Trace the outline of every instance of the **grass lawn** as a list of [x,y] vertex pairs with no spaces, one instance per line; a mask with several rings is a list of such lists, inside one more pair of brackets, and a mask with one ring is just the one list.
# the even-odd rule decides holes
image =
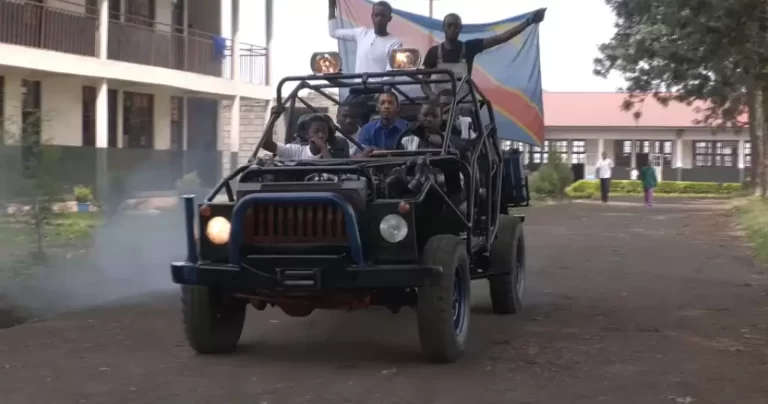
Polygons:
[[[37,268],[43,263],[35,259],[37,250],[37,239],[33,224],[28,217],[4,216],[0,218],[0,272],[0,288],[4,283],[38,273]],[[46,255],[69,256],[80,251],[84,251],[87,247],[94,229],[102,223],[102,216],[97,213],[63,213],[52,216],[45,226],[43,247]]]
[[740,224],[747,233],[749,239],[753,246],[755,256],[757,260],[763,264],[768,264],[768,201],[755,197],[739,200],[734,203],[734,210]]

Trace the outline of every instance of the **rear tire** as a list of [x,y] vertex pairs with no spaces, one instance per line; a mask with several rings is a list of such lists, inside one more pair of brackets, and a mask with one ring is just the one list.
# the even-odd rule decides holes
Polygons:
[[450,235],[435,235],[428,240],[422,254],[423,265],[441,267],[443,272],[427,280],[426,284],[418,290],[417,314],[419,337],[422,351],[428,361],[444,363],[454,362],[463,355],[469,328],[470,312],[470,280],[469,261],[464,243],[460,238]]
[[[493,312],[497,314],[513,314],[520,313],[522,309],[522,300],[525,284],[526,271],[525,266],[525,244],[522,224],[516,216],[500,215],[497,236],[491,246],[489,277],[490,294]],[[502,272],[511,272],[504,275],[493,275]]]
[[200,286],[182,285],[182,309],[185,333],[189,345],[199,354],[214,354],[229,353],[234,351],[239,341],[245,320],[246,302],[237,299],[233,296]]

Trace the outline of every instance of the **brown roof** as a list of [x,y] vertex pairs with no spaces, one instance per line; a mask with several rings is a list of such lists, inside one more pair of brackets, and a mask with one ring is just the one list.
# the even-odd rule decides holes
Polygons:
[[[551,92],[543,91],[543,97],[545,126],[550,127],[659,127],[670,128],[703,127],[693,122],[701,115],[695,111],[697,104],[690,106],[677,102],[670,102],[666,108],[651,97],[647,98],[642,107],[642,114],[639,120],[634,119],[632,112],[626,112],[621,109],[622,101],[627,97],[625,93],[587,92]],[[700,108],[704,103],[698,103]]]

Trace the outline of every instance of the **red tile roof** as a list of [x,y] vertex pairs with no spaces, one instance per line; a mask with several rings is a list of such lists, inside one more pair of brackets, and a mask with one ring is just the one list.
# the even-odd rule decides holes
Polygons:
[[[642,114],[639,120],[634,119],[632,112],[626,112],[621,109],[622,101],[627,97],[625,93],[587,92],[550,92],[544,91],[543,98],[545,126],[550,127],[662,127],[666,128],[673,127],[682,128],[703,126],[693,122],[701,116],[696,111],[696,104],[689,106],[676,102],[671,102],[666,108],[651,97],[647,98],[642,108]],[[705,104],[699,103],[699,108]]]

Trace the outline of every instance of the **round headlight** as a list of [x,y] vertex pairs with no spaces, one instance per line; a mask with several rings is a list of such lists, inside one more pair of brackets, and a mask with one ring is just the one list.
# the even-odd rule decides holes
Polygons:
[[231,228],[231,224],[225,217],[218,216],[211,219],[207,224],[205,234],[212,243],[219,245],[226,244],[229,240]]
[[389,214],[382,219],[379,228],[381,236],[388,242],[393,243],[397,243],[403,240],[408,235],[408,226],[406,221],[400,215],[394,214]]

